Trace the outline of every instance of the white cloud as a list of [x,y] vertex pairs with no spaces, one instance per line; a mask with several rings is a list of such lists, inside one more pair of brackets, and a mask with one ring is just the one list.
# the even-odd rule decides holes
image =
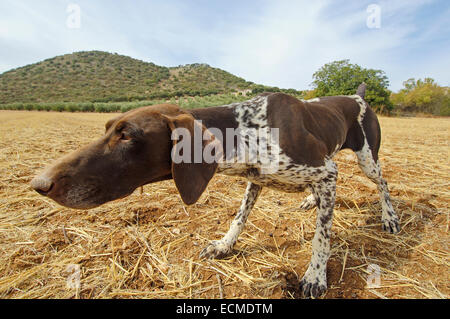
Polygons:
[[[165,1],[122,3],[111,6],[109,2],[78,0],[82,11],[81,29],[68,29],[65,24],[67,16],[66,9],[69,0],[47,1],[14,0],[0,3],[0,72],[19,66],[62,54],[83,50],[103,50],[127,55],[166,66],[197,62],[203,62],[219,67],[253,82],[282,87],[307,88],[312,80],[312,74],[325,63],[346,58],[365,67],[385,70],[394,89],[398,89],[407,74],[427,74],[448,85],[448,74],[439,69],[439,61],[448,67],[447,56],[426,47],[442,30],[448,34],[445,17],[419,27],[420,9],[435,1],[429,0],[399,1],[379,1],[382,10],[381,29],[369,29],[366,25],[367,14],[366,7],[372,2],[348,1],[271,1],[250,5],[237,2],[226,6],[208,2],[206,6],[188,4],[183,1]],[[422,57],[411,54],[422,47],[427,50]]]
[[[224,55],[219,62],[224,68],[245,78],[256,82],[283,87],[307,88],[312,80],[312,75],[320,66],[331,61],[349,58],[353,62],[369,68],[384,69],[389,76],[397,75],[398,66],[391,63],[391,58],[406,53],[400,48],[408,42],[411,34],[416,30],[413,22],[414,14],[426,1],[404,2],[393,5],[389,2],[382,2],[382,27],[378,29],[369,29],[366,25],[366,6],[357,6],[353,9],[340,10],[339,14],[329,13],[333,5],[332,1],[286,3],[278,0],[267,11],[258,25],[247,26],[237,33],[227,37],[222,46],[233,50],[224,50]],[[396,79],[392,86],[398,89],[402,82]]]

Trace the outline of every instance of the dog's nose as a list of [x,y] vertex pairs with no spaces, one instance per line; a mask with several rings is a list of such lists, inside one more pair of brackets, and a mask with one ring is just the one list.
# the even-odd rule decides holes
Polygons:
[[50,192],[54,185],[54,184],[51,180],[46,177],[42,176],[36,176],[31,182],[31,187],[40,194],[45,196]]

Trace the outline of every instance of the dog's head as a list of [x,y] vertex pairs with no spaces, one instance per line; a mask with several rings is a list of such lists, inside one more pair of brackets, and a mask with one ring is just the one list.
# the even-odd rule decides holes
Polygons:
[[[137,187],[150,183],[167,179],[173,178],[183,200],[187,204],[194,204],[202,194],[217,168],[217,161],[205,162],[203,158],[199,161],[192,158],[188,161],[173,161],[171,154],[180,154],[178,147],[181,143],[172,137],[178,129],[182,129],[191,134],[183,135],[183,139],[191,138],[192,151],[194,147],[194,131],[198,130],[210,138],[206,139],[199,138],[202,148],[220,143],[204,126],[194,119],[192,115],[181,110],[176,105],[162,104],[138,109],[125,113],[107,122],[105,135],[88,145],[63,157],[48,167],[38,176],[31,181],[31,187],[41,194],[50,198],[62,205],[73,208],[86,209],[98,206],[106,202],[125,197],[131,194]],[[191,157],[196,152],[189,152]]]

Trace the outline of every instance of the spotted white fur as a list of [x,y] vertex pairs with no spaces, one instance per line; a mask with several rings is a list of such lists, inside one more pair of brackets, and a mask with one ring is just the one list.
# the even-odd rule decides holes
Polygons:
[[249,182],[247,188],[244,198],[242,201],[241,206],[235,218],[232,223],[230,228],[224,237],[220,240],[214,241],[207,247],[201,252],[201,257],[218,258],[226,255],[231,252],[232,249],[244,227],[246,221],[250,212],[254,205],[262,189],[262,187],[256,184]]
[[400,230],[398,222],[398,218],[391,204],[389,192],[386,181],[382,177],[379,161],[375,162],[373,159],[371,151],[366,144],[361,151],[356,152],[358,159],[358,163],[360,167],[367,177],[373,181],[377,186],[380,195],[382,210],[382,229],[391,233],[396,233]]
[[[234,157],[225,162],[219,162],[218,173],[228,175],[245,177],[250,181],[259,185],[282,190],[288,192],[294,192],[303,191],[306,186],[312,182],[325,178],[328,174],[329,165],[314,167],[295,163],[290,157],[285,154],[278,144],[271,140],[267,148],[271,151],[267,154],[268,158],[258,159],[258,163],[242,163],[238,162],[236,152],[233,152]],[[236,119],[239,125],[237,128],[244,132],[249,129],[257,127],[261,129],[268,128],[267,113],[267,96],[259,96],[251,100],[241,103],[235,103],[230,105],[236,114]],[[263,174],[263,161],[276,163],[277,170],[269,174]],[[242,143],[250,143],[255,141],[243,135],[241,139]]]
[[352,98],[353,98],[358,104],[360,108],[360,111],[357,119],[363,131],[363,134],[365,138],[365,141],[367,141],[365,131],[364,131],[362,122],[365,114],[366,113],[367,105],[365,101],[358,95],[353,95],[349,97]]
[[[303,191],[307,186],[313,193],[302,202],[301,208],[308,209],[317,205],[317,212],[316,231],[312,243],[312,254],[311,261],[301,283],[301,288],[304,295],[316,297],[325,291],[327,286],[326,267],[330,252],[330,231],[332,223],[335,197],[337,174],[337,168],[332,158],[340,149],[342,145],[337,145],[332,155],[324,159],[324,165],[319,167],[296,164],[274,141],[270,141],[269,147],[271,151],[268,161],[277,161],[277,171],[265,174],[260,161],[249,163],[236,162],[236,152],[232,153],[231,160],[219,163],[218,172],[225,175],[242,176],[249,180],[246,192],[240,208],[227,233],[222,239],[213,242],[201,252],[201,256],[209,258],[221,257],[231,252],[260,193],[263,186],[290,192]],[[360,166],[367,176],[377,184],[382,196],[383,214],[383,226],[394,232],[398,230],[395,225],[399,226],[396,217],[389,200],[389,195],[386,182],[381,178],[381,171],[378,163],[374,163],[363,127],[363,119],[366,112],[367,105],[361,97],[356,95],[350,97],[356,100],[360,107],[360,112],[357,119],[363,132],[365,143],[361,151],[357,152]],[[240,129],[258,128],[263,129],[269,127],[267,116],[267,96],[260,96],[245,102],[228,105],[233,111]],[[242,140],[245,144],[252,142],[243,135]],[[307,102],[317,102],[321,99],[314,99]]]
[[[296,164],[278,145],[272,143],[269,148],[273,151],[268,155],[277,158],[277,171],[270,174],[263,174],[261,163],[237,163],[232,160],[219,164],[218,172],[227,175],[244,176],[250,181],[239,211],[226,235],[221,239],[213,242],[201,252],[202,257],[214,258],[225,255],[230,252],[243,228],[249,214],[263,186],[269,187],[289,192],[303,191],[309,185],[314,191],[315,202],[320,203],[318,211],[316,234],[313,241],[313,251],[311,263],[302,282],[303,292],[308,296],[316,296],[324,291],[326,287],[326,265],[329,254],[329,238],[334,202],[335,183],[337,174],[336,166],[330,158],[325,159],[325,165],[318,167]],[[267,97],[261,96],[243,103],[236,103],[229,106],[234,110],[239,127],[243,130],[256,127],[261,128],[268,128],[267,113]],[[243,142],[251,142],[243,136]],[[340,148],[336,146],[336,151]]]
[[372,152],[369,146],[365,130],[364,131],[363,122],[364,116],[366,112],[367,104],[359,95],[354,95],[350,97],[355,99],[359,105],[361,110],[357,119],[362,131],[364,138],[364,144],[361,150],[355,152],[357,156],[359,166],[366,176],[376,184],[380,194],[382,209],[382,229],[391,233],[396,233],[400,230],[398,222],[398,218],[391,204],[389,192],[386,181],[382,177],[379,161],[374,161]]
[[302,291],[305,296],[311,296],[316,297],[322,294],[326,289],[327,285],[326,268],[330,253],[330,235],[332,223],[335,197],[337,174],[337,169],[335,164],[330,160],[326,160],[331,167],[326,181],[324,180],[314,183],[311,186],[318,209],[316,224],[316,231],[312,243],[312,254],[310,263],[300,284]]

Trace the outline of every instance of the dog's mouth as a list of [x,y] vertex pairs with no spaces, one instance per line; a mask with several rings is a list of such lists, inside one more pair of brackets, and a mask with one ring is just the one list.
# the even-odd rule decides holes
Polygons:
[[93,176],[80,178],[66,174],[56,177],[49,177],[49,173],[45,173],[33,179],[31,186],[36,192],[53,200],[64,207],[83,210],[95,208],[109,202],[125,198],[130,195],[138,188],[145,185],[165,180],[171,179],[173,175],[169,174],[149,179],[146,183],[137,183],[133,185],[125,185],[122,183],[111,180],[106,180]]
[[65,175],[53,181],[48,178],[40,176],[36,178],[32,181],[31,185],[36,192],[53,200],[59,204],[66,207],[76,209],[89,209],[97,207],[105,203],[129,196],[138,187],[112,187],[110,183],[104,183],[95,178],[82,179],[84,181],[79,181],[75,178]]
[[83,209],[83,210],[96,208],[106,203],[125,198],[132,194],[136,188],[126,190],[122,190],[108,191],[105,189],[94,187],[89,188],[81,187],[74,187],[69,190],[65,195],[51,198],[60,204],[66,207],[76,209]]

